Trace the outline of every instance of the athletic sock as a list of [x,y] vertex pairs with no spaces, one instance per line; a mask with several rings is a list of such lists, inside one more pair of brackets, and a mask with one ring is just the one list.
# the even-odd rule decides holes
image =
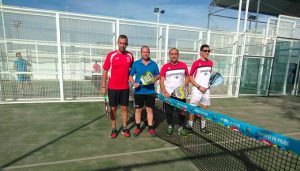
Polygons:
[[201,127],[203,130],[206,126],[206,121],[205,120],[201,120]]
[[193,121],[188,120],[190,121],[188,121],[188,126],[192,128],[193,126]]
[[140,129],[140,123],[136,123],[137,130],[138,129]]

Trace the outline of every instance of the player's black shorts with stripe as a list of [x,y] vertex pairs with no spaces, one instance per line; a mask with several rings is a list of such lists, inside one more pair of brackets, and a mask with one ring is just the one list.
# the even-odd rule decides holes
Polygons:
[[145,106],[153,109],[155,105],[155,102],[156,94],[134,94],[135,106],[135,108],[141,108],[145,105],[147,105]]
[[108,89],[109,105],[112,107],[117,107],[119,105],[124,106],[128,106],[129,100],[129,89],[122,90],[118,90]]

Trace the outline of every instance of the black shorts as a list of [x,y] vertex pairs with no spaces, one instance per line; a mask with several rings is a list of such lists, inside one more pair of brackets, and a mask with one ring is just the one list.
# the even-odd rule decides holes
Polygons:
[[[169,104],[164,102],[163,105],[163,109],[165,113],[170,114],[174,112],[175,111],[175,107]],[[186,103],[186,99],[181,99],[174,97],[170,97],[172,98],[179,101]],[[182,109],[177,109],[180,110]]]
[[153,109],[155,105],[155,102],[156,94],[134,94],[135,108],[142,108],[144,105],[145,103],[146,107],[152,108]]
[[112,107],[117,107],[119,105],[124,106],[128,106],[129,98],[129,89],[123,90],[116,90],[108,89],[108,91],[109,105]]

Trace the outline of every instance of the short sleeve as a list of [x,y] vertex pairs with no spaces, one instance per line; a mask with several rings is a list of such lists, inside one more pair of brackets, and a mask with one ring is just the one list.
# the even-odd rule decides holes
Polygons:
[[106,58],[104,63],[102,67],[104,71],[105,70],[109,70],[111,65],[111,59],[110,61],[111,55],[111,53],[109,53]]

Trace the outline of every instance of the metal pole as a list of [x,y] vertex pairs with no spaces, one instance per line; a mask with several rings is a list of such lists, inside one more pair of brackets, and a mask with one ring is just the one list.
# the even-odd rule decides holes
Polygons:
[[258,0],[257,4],[257,8],[256,19],[255,27],[255,31],[257,31],[258,17],[259,19],[258,15],[259,17],[260,5],[261,0]]
[[58,73],[60,92],[60,100],[63,101],[64,101],[64,96],[63,75],[62,61],[61,46],[60,24],[59,14],[57,11],[56,16],[56,29],[57,33],[56,31],[57,41],[57,47],[58,63]]
[[236,31],[239,32],[240,28],[241,12],[242,4],[242,0],[240,0],[239,5],[238,19],[237,23],[237,27]]
[[246,9],[245,14],[244,19],[245,17],[244,23],[244,27],[243,32],[246,32],[247,23],[248,17],[249,4],[250,0],[247,0],[246,5],[246,7],[245,11]]

